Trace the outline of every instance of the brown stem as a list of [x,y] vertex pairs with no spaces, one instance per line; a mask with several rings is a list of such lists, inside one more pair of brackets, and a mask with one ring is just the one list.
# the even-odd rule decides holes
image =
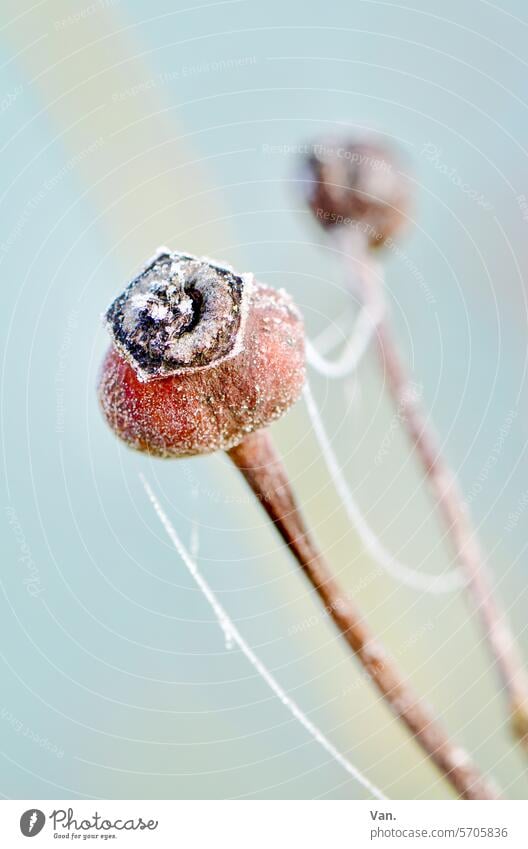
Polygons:
[[303,518],[297,506],[286,472],[267,431],[259,431],[250,435],[239,445],[228,452],[231,459],[244,476],[319,596],[332,619],[396,716],[403,721],[421,747],[448,779],[463,799],[498,799],[495,787],[480,774],[465,751],[451,741],[428,707],[419,701],[409,685],[401,676],[393,662],[372,634],[353,603],[334,579],[325,559],[308,531]]
[[482,624],[483,631],[509,699],[512,727],[516,736],[528,745],[528,679],[504,613],[495,599],[484,557],[455,477],[442,455],[435,435],[428,423],[407,375],[387,319],[383,319],[378,329],[379,352],[384,366],[387,384],[404,426],[423,466],[428,483],[444,519],[455,555],[466,577],[467,588]]
[[338,247],[343,257],[352,291],[364,304],[376,306],[376,314],[383,316],[378,326],[378,347],[385,371],[388,387],[408,435],[418,454],[431,490],[446,524],[455,556],[466,579],[467,591],[481,620],[483,632],[508,697],[512,731],[528,750],[528,678],[505,615],[495,600],[491,582],[480,545],[455,477],[440,451],[436,436],[427,421],[410,381],[392,334],[385,302],[383,275],[376,262],[364,233],[361,229],[350,227],[342,232]]

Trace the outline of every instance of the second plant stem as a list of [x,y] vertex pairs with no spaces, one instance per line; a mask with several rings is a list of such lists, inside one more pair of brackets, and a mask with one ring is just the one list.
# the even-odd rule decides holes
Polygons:
[[243,475],[322,601],[327,612],[395,715],[403,722],[424,751],[444,774],[463,799],[497,799],[496,790],[492,783],[482,776],[465,751],[451,740],[428,706],[418,699],[408,682],[402,676],[392,660],[374,636],[353,602],[343,591],[333,576],[325,559],[308,530],[297,506],[286,472],[267,431],[259,431],[246,437],[242,443],[228,452],[231,459]]
[[[387,309],[382,307],[379,311],[380,318],[377,329],[378,348],[388,389],[399,412],[399,417],[418,456],[431,491],[443,518],[455,557],[464,574],[467,592],[480,619],[483,633],[508,698],[512,729],[515,737],[528,746],[528,677],[505,615],[495,598],[484,556],[455,476],[442,454],[435,432],[428,422],[409,377],[392,332]],[[357,237],[349,241],[350,251],[343,250],[344,259],[353,275],[355,293],[363,285],[362,297],[367,303],[372,301],[383,304],[385,296],[382,275],[365,243],[359,251]]]

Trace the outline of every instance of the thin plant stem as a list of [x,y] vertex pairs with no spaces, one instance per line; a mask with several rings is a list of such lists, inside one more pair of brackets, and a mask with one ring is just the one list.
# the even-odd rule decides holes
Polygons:
[[528,682],[522,661],[506,618],[494,595],[492,584],[481,548],[455,477],[440,451],[435,435],[431,430],[417,400],[409,397],[408,382],[395,342],[386,320],[379,328],[379,348],[387,379],[387,384],[394,400],[402,408],[402,421],[422,463],[429,486],[445,522],[455,555],[466,578],[466,589],[479,616],[484,634],[509,700],[512,727],[516,736],[527,743],[528,727]]
[[[466,591],[480,619],[482,630],[508,698],[512,732],[528,748],[528,678],[506,617],[495,597],[485,558],[455,476],[442,453],[436,435],[431,427],[415,393],[392,332],[388,310],[384,309],[377,330],[377,347],[384,372],[388,390],[400,415],[402,423],[422,465],[428,485],[443,518],[455,557],[464,575]],[[358,259],[363,270],[360,276],[367,302],[384,298],[383,277],[365,242],[358,256],[358,244],[355,238],[349,246],[353,254],[343,251],[344,258],[354,276],[354,281],[358,280],[357,265]],[[378,289],[373,295],[372,288]]]
[[313,738],[338,764],[373,796],[381,801],[388,798],[346,758],[327,738],[285,691],[247,643],[199,570],[196,562],[185,547],[151,487],[144,477],[140,475],[143,486],[156,514],[183,562],[212,609],[224,632],[241,650],[252,666],[282,703]]
[[407,727],[417,742],[450,782],[460,796],[465,799],[496,799],[498,793],[492,783],[482,776],[465,751],[451,740],[428,706],[419,700],[392,660],[374,636],[352,601],[335,580],[325,559],[311,535],[297,506],[286,471],[267,431],[261,430],[247,436],[241,444],[227,452],[232,461],[241,472],[305,574],[343,637],[394,713]]

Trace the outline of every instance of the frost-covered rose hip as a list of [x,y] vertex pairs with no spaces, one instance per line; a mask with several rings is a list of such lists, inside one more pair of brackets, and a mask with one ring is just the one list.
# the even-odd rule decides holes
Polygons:
[[164,457],[181,457],[229,449],[239,444],[248,434],[276,420],[298,399],[304,382],[304,335],[302,319],[288,294],[257,283],[251,275],[238,275],[230,268],[202,258],[160,249],[143,271],[111,305],[105,317],[113,342],[104,360],[99,383],[99,397],[103,412],[111,428],[131,447]]
[[275,449],[267,425],[287,410],[300,394],[304,380],[304,346],[302,321],[289,296],[208,260],[161,249],[110,307],[105,318],[113,343],[104,361],[99,384],[99,396],[103,412],[112,429],[130,446],[163,457],[184,457],[223,449],[246,480],[347,643],[390,706],[463,796],[470,798],[495,798],[495,793],[480,776],[460,747],[453,747],[427,707],[422,706],[376,640],[347,592],[339,586],[299,511],[284,465]]
[[409,189],[401,171],[402,165],[394,150],[374,139],[357,140],[348,137],[327,139],[309,146],[309,151],[304,160],[301,177],[303,193],[310,208],[319,224],[325,229],[350,225],[360,225],[372,247],[381,244],[401,228],[405,222],[409,204]]

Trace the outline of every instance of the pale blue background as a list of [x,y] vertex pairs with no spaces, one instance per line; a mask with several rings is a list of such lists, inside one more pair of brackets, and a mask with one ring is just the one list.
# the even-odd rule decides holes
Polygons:
[[[526,515],[505,531],[509,515],[527,500],[526,279],[528,226],[518,197],[528,193],[527,12],[522,2],[313,2],[189,2],[23,3],[7,0],[0,35],[2,151],[0,263],[2,282],[2,527],[0,794],[17,798],[111,797],[122,798],[362,798],[365,794],[292,719],[238,651],[226,652],[220,630],[151,512],[138,477],[140,470],[152,482],[186,542],[195,519],[200,520],[200,567],[254,649],[320,728],[390,797],[446,797],[450,791],[384,709],[341,645],[328,621],[298,629],[319,611],[300,575],[222,457],[175,463],[150,461],[120,446],[100,418],[95,396],[96,371],[107,342],[98,316],[158,243],[216,256],[293,292],[312,336],[347,310],[341,272],[294,191],[295,157],[283,150],[343,124],[377,128],[400,143],[416,181],[415,229],[399,242],[403,254],[387,256],[388,287],[401,344],[466,492],[502,598],[526,654]],[[461,598],[420,596],[376,572],[346,520],[320,459],[302,403],[274,429],[304,508],[339,575],[420,691],[432,702],[450,730],[512,797],[526,797],[526,772],[509,739],[502,698],[478,630]],[[356,496],[390,550],[427,571],[439,572],[450,563],[420,477],[399,433],[380,467],[373,460],[394,421],[374,356],[360,368],[360,394],[314,379],[316,395]],[[412,260],[435,298],[430,304],[407,267]],[[427,142],[438,146],[443,170],[421,155]],[[460,180],[485,197],[490,210],[478,205],[459,186]],[[499,451],[496,442],[506,421],[512,421]],[[26,589],[30,566],[37,598]],[[63,756],[37,743],[45,737]]]

